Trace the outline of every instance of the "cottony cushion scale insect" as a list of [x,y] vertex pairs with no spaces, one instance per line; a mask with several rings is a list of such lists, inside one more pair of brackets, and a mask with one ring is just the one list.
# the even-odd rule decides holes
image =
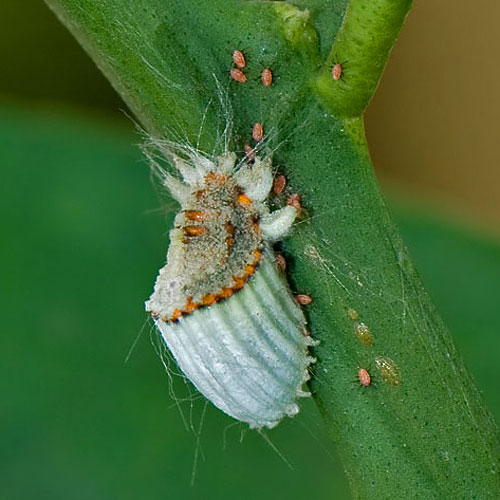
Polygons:
[[183,179],[163,171],[163,181],[181,207],[170,233],[170,244],[166,264],[160,271],[152,294],[146,305],[179,367],[199,391],[222,411],[254,428],[273,427],[285,416],[292,416],[299,411],[297,398],[309,395],[302,387],[309,378],[309,365],[314,361],[307,348],[315,343],[307,334],[303,312],[292,295],[283,273],[276,264],[272,243],[284,237],[291,227],[297,215],[296,207],[289,205],[273,212],[269,211],[266,200],[273,186],[272,158],[255,158],[252,164],[244,159],[237,163],[235,153],[228,152],[216,158],[209,158],[192,149],[184,158],[171,151],[165,152]]

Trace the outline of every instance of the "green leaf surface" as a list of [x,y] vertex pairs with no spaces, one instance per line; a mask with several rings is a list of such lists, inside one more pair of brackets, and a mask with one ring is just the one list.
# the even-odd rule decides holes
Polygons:
[[[250,141],[253,123],[262,123],[275,165],[287,175],[290,188],[300,193],[304,204],[303,217],[282,247],[288,259],[292,288],[314,298],[307,314],[313,336],[322,343],[313,352],[318,358],[312,388],[341,456],[355,497],[364,499],[409,498],[497,498],[500,489],[499,470],[500,445],[497,428],[465,370],[447,330],[423,288],[406,249],[388,213],[374,177],[364,136],[361,114],[377,84],[387,56],[409,8],[408,0],[388,0],[340,2],[303,1],[294,5],[279,2],[193,1],[71,0],[49,0],[54,9],[81,41],[150,133],[197,145],[205,150],[219,152],[223,149],[222,133],[228,122],[227,110],[230,106],[233,132],[229,146],[240,153]],[[237,47],[247,55],[246,84],[230,80],[231,53]],[[349,310],[354,308],[373,334],[373,345],[364,345],[355,334]],[[364,391],[353,390],[352,381],[361,366],[372,372],[374,384]],[[341,81],[326,80],[329,66],[338,57],[347,59]],[[402,378],[398,384],[375,368],[382,357]],[[259,80],[262,68],[270,67],[276,77],[272,87],[264,87]]]

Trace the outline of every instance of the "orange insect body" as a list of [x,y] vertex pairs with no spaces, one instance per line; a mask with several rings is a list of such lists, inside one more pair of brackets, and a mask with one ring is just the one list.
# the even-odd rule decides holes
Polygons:
[[246,83],[247,79],[246,75],[239,69],[235,68],[231,68],[230,73],[232,79],[236,81],[242,83]]
[[184,226],[184,231],[187,236],[192,236],[192,237],[196,236],[200,236],[206,233],[207,231],[208,230],[204,227],[200,226]]
[[192,210],[188,210],[184,212],[187,219],[193,221],[202,222],[206,219],[207,215],[206,213],[202,211]]
[[287,205],[294,206],[292,207],[296,208],[297,212],[300,213],[301,209],[300,195],[296,193],[291,195],[290,196],[287,201]]
[[273,77],[273,75],[270,69],[268,68],[267,68],[262,71],[261,78],[263,84],[268,87],[272,85]]
[[244,68],[246,65],[246,61],[243,53],[239,50],[234,50],[232,55],[233,57],[234,64],[239,68]]
[[259,123],[255,123],[253,127],[252,134],[253,139],[257,142],[260,142],[263,138],[263,128],[261,124]]
[[358,374],[359,380],[362,386],[366,387],[370,386],[371,382],[371,378],[369,373],[366,369],[360,368]]
[[312,303],[312,299],[309,295],[303,294],[299,294],[295,296],[295,297],[297,301],[300,305],[308,305]]
[[333,80],[337,81],[340,80],[340,79],[342,75],[342,67],[340,63],[335,63],[332,68],[332,76]]
[[247,195],[243,194],[240,194],[237,199],[238,203],[242,205],[251,206],[252,204],[251,200],[250,199]]
[[273,192],[277,195],[281,194],[285,188],[286,186],[286,177],[283,175],[279,175],[275,177],[273,185]]

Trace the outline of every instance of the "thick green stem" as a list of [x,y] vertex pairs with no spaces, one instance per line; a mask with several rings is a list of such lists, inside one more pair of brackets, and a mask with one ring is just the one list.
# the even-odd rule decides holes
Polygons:
[[[321,341],[314,353],[318,357],[312,387],[333,438],[337,443],[356,499],[416,498],[420,499],[497,498],[500,487],[498,466],[500,453],[497,425],[483,405],[479,393],[470,380],[448,332],[422,286],[405,247],[385,207],[364,145],[361,121],[336,121],[330,114],[308,126],[307,135],[287,150],[285,157],[291,181],[303,193],[308,212],[307,217],[286,244],[287,256],[294,260],[292,274],[298,291],[312,294],[314,302],[308,311],[314,337]],[[360,367],[372,375],[372,386],[362,387],[357,377]],[[332,133],[341,137],[342,155],[329,138]],[[357,330],[362,322],[370,332]],[[389,371],[380,364],[385,358]],[[309,168],[303,169],[305,157]]]
[[[329,55],[315,83],[317,92],[335,115],[356,117],[362,114],[369,102],[379,82],[388,57],[410,8],[412,0],[350,0],[343,22]],[[342,76],[335,81],[332,77],[332,67],[337,63],[341,66]]]
[[[86,47],[151,133],[167,135],[170,140],[187,140],[211,151],[220,148],[220,131],[229,118],[223,104],[230,101],[233,130],[231,146],[236,152],[252,141],[251,132],[254,122],[262,122],[269,146],[274,149],[273,163],[288,176],[288,185],[302,195],[305,215],[283,247],[290,262],[289,272],[294,288],[314,298],[307,312],[312,335],[322,342],[315,350],[317,360],[312,388],[343,460],[356,498],[375,500],[405,498],[431,499],[466,498],[497,499],[500,488],[499,469],[500,445],[497,428],[469,378],[446,329],[425,292],[382,199],[370,163],[361,116],[379,80],[388,55],[410,6],[410,0],[352,0],[346,12],[344,0],[309,0],[309,11],[278,2],[241,2],[234,0],[47,0],[52,7]],[[243,49],[247,58],[246,84],[230,80],[231,54],[235,48]],[[362,367],[372,375],[372,385],[362,388],[356,376]],[[259,79],[263,68],[273,69],[273,85],[265,88]],[[331,78],[332,65],[338,61],[344,70],[339,80]],[[327,28],[342,25],[337,36]]]

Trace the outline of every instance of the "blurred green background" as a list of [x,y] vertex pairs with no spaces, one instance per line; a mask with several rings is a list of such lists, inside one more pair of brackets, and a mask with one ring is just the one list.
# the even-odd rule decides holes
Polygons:
[[[166,237],[174,206],[163,206],[151,183],[148,167],[136,146],[142,141],[115,93],[86,56],[40,0],[4,0],[0,5],[0,55],[3,62],[0,81],[1,304],[3,321],[0,372],[0,498],[11,499],[249,499],[294,498],[349,499],[344,476],[312,402],[305,402],[301,414],[262,436],[243,427],[202,401],[171,365],[168,377],[158,355],[160,346],[142,307],[165,256]],[[500,351],[500,246],[498,242],[500,211],[498,112],[500,105],[493,68],[500,36],[491,26],[500,8],[493,0],[480,11],[464,1],[444,0],[438,4],[416,4],[388,66],[388,71],[367,116],[367,132],[374,161],[394,212],[424,280],[495,415],[500,417],[500,394],[497,388]],[[140,335],[127,363],[127,354]],[[353,391],[360,390],[353,378]]]

